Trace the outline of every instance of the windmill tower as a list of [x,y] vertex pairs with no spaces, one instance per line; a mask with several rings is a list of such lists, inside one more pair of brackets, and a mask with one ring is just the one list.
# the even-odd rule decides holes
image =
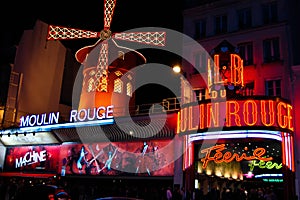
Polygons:
[[[83,65],[83,79],[82,88],[78,110],[110,105],[114,105],[114,116],[121,116],[125,113],[124,108],[123,102],[129,102],[134,90],[134,74],[129,73],[131,68],[141,65],[146,63],[146,59],[142,54],[135,50],[118,45],[116,40],[120,40],[141,43],[158,46],[165,46],[165,32],[151,32],[113,33],[110,29],[113,16],[116,4],[116,0],[104,0],[104,27],[102,31],[98,32],[71,28],[59,26],[49,25],[47,40],[65,40],[85,38],[100,38],[95,44],[81,48],[75,54],[76,60]],[[130,101],[131,103],[130,107],[134,107],[134,101]]]

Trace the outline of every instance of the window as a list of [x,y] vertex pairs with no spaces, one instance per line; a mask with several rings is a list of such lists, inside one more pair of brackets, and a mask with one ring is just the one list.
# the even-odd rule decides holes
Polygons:
[[202,19],[204,20],[200,20],[196,22],[195,23],[195,39],[198,39],[206,37],[206,20]]
[[118,51],[118,58],[122,60],[124,60],[125,54],[123,51]]
[[120,71],[118,70],[114,72],[116,76],[122,76],[124,74]]
[[267,39],[263,41],[263,49],[264,63],[267,63],[280,60],[280,53],[279,42],[279,38],[270,38],[272,39]]
[[193,89],[194,92],[196,96],[196,99],[199,101],[205,100],[206,90],[205,88],[196,88],[198,89]]
[[252,42],[248,42],[246,43],[242,43],[238,44],[239,54],[243,60],[244,67],[245,66],[254,64],[253,63],[253,46]]
[[277,2],[270,2],[272,3],[267,3],[262,5],[262,10],[263,22],[264,24],[268,24],[272,23],[277,22],[278,18],[277,9]]
[[193,95],[193,91],[191,87],[189,82],[185,79],[182,79],[182,96],[183,94],[182,102],[180,103],[186,104],[184,103],[189,103],[194,102],[195,99]]
[[242,95],[245,96],[253,96],[254,94],[254,81],[250,82],[249,82],[245,84],[242,90]]
[[195,54],[195,60],[194,73],[199,73],[199,72],[201,73],[206,71],[207,65],[208,54],[205,52],[200,52]]
[[93,78],[90,78],[88,81],[87,93],[88,92],[92,92],[95,84],[95,82]]
[[126,85],[127,89],[126,92],[127,90],[127,96],[132,96],[132,87],[131,83],[127,83]]
[[220,16],[216,16],[215,19],[215,32],[216,34],[225,33],[227,32],[227,17],[226,15],[222,15]]
[[268,80],[265,82],[266,88],[266,95],[269,96],[279,96],[280,98],[281,94],[281,80],[279,79],[277,80]]
[[122,93],[122,90],[123,84],[121,80],[122,79],[117,78],[119,79],[115,79],[114,82],[114,92],[118,93]]
[[246,8],[246,9],[239,10],[237,13],[238,17],[238,25],[239,29],[241,29],[250,28],[252,25],[252,19],[251,10],[250,8]]

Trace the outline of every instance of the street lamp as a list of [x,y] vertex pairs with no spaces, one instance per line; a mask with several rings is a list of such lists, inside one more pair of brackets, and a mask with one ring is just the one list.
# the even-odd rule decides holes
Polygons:
[[173,71],[176,73],[180,73],[181,71],[181,67],[179,65],[175,65],[174,67],[173,65]]

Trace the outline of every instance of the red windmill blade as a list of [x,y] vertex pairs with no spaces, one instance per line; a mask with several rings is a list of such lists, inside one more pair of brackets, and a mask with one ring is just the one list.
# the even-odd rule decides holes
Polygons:
[[60,26],[49,25],[48,31],[47,40],[65,40],[85,38],[100,38],[95,44],[83,47],[77,51],[75,57],[78,62],[83,63],[88,55],[96,46],[101,45],[99,55],[96,72],[95,76],[97,80],[95,86],[98,91],[106,91],[101,85],[107,83],[106,76],[107,78],[108,65],[109,65],[108,61],[109,45],[108,41],[111,40],[116,44],[114,39],[127,41],[159,46],[165,46],[165,32],[134,32],[118,33],[112,34],[110,29],[113,16],[116,4],[116,0],[104,0],[104,27],[102,31],[98,32],[91,31],[71,28]]

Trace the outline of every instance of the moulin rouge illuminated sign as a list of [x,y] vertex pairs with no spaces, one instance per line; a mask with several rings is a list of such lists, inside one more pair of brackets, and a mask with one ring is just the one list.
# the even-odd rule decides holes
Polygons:
[[[236,99],[236,95],[232,98],[226,99],[227,95],[233,95],[231,93],[227,94],[227,91],[232,91],[244,86],[243,61],[239,55],[235,54],[215,54],[213,57],[213,61],[208,58],[207,72],[208,70],[207,76],[208,86],[211,102],[202,102],[198,105],[188,105],[181,107],[177,130],[181,133],[193,132],[214,128],[232,127],[236,128],[243,127],[262,127],[275,128],[276,130],[281,129],[284,131],[294,132],[292,110],[292,106],[279,98],[268,98],[270,99],[256,97],[251,99],[244,99]],[[225,41],[222,45],[225,47],[228,45]],[[228,90],[225,89],[227,86]]]
[[[113,106],[111,105],[106,107],[102,106],[101,106],[97,108],[92,108],[76,110],[71,110],[70,115],[69,122],[79,122],[97,120],[101,120],[106,119],[113,118]],[[54,124],[58,124],[59,122],[59,112],[54,112],[50,113],[39,114],[24,116],[23,115],[20,119],[20,127],[28,127],[45,125]]]
[[293,131],[294,129],[293,125],[292,108],[290,104],[280,100],[281,99],[271,100],[249,100],[233,100],[205,103],[195,106],[188,106],[181,109],[179,118],[178,129],[180,133],[210,128],[227,127],[259,126],[280,128],[286,130]]
[[217,145],[201,150],[201,153],[205,153],[205,157],[202,158],[201,161],[203,164],[203,169],[205,169],[210,161],[212,161],[216,163],[223,163],[221,162],[229,163],[235,160],[236,161],[240,162],[241,161],[257,160],[267,162],[273,160],[273,158],[271,157],[267,157],[265,156],[266,150],[265,148],[258,148],[254,149],[251,155],[249,155],[246,153],[239,154],[237,153],[233,153],[229,151],[223,151],[226,149],[225,144],[219,144],[221,145]]

